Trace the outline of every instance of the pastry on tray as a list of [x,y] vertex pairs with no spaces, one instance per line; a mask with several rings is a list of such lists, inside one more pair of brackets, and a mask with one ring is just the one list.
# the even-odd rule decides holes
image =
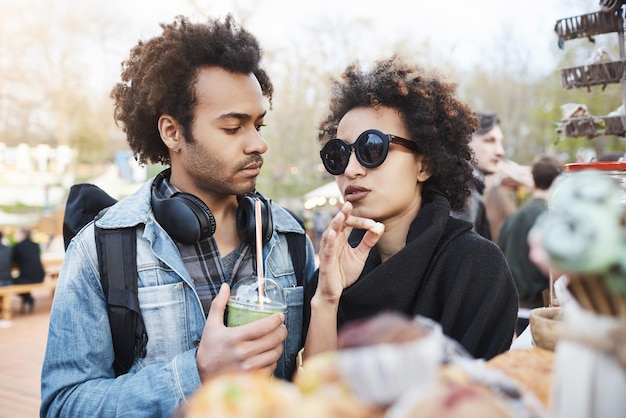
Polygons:
[[332,390],[321,390],[304,395],[294,384],[259,373],[227,373],[218,376],[203,385],[176,414],[173,418],[210,418],[214,417],[227,418],[321,418],[382,418],[383,411],[363,403],[348,392]]
[[554,352],[537,347],[530,348],[510,350],[492,358],[486,362],[486,366],[501,370],[520,384],[527,389],[533,392],[546,408],[550,409],[551,404],[550,400],[553,384],[554,362]]
[[527,363],[531,357],[496,357],[489,363],[469,357],[459,345],[443,335],[439,325],[423,317],[410,318],[390,312],[347,326],[339,335],[340,349],[308,357],[296,374],[293,383],[274,378],[260,373],[228,373],[220,375],[205,383],[178,412],[174,418],[200,418],[209,417],[240,418],[257,417],[288,418],[428,418],[432,417],[541,418],[546,416],[545,409],[533,392],[513,377],[519,369],[518,361],[524,361],[529,370],[534,369]]
[[[475,416],[525,418],[547,416],[546,408],[532,391],[498,367],[498,359],[491,368],[485,361],[471,358],[457,343],[444,336],[439,325],[423,317],[409,318],[397,314],[384,313],[367,320],[359,321],[341,330],[338,340],[341,347],[338,351],[324,353],[308,358],[295,376],[294,382],[305,394],[323,390],[351,393],[367,404],[387,410],[385,418],[412,418],[436,416],[449,417]],[[444,408],[454,402],[454,408]]]

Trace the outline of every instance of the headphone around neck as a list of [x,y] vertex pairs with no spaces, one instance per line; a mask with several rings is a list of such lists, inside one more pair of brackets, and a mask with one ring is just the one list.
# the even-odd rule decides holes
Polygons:
[[[167,198],[159,198],[158,189],[162,181],[170,175],[172,169],[168,168],[159,173],[155,178],[152,184],[151,201],[152,208],[155,218],[172,239],[187,245],[192,245],[213,235],[216,229],[216,224],[214,216],[206,204],[199,198],[189,193],[177,192]],[[266,199],[261,193],[254,191],[238,197],[238,208],[236,216],[237,230],[241,240],[251,243],[255,242],[256,233],[255,210],[255,201],[261,201],[262,233],[263,244],[267,243],[273,234],[273,224],[270,199]]]

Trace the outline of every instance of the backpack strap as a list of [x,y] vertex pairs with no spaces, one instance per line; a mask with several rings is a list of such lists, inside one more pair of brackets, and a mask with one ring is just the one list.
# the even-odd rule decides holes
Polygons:
[[296,277],[297,286],[304,286],[306,282],[304,275],[305,262],[306,258],[305,235],[296,233],[288,233],[286,236],[288,247]]
[[[307,281],[304,275],[304,273],[306,262],[306,233],[303,234],[294,232],[290,232],[285,234],[287,241],[289,254],[290,254],[296,278],[297,286],[302,286],[304,290],[303,294],[306,295],[307,287]],[[294,355],[289,359],[285,377],[287,380],[291,381],[297,369],[297,355]],[[305,229],[303,220],[290,210],[285,208],[298,222]],[[303,347],[305,335],[304,332],[300,343]]]
[[128,372],[136,356],[145,357],[148,338],[139,306],[138,295],[136,251],[136,237],[135,228],[103,229],[97,227],[94,222],[94,227],[101,282],[106,299],[115,358],[113,365],[116,377]]
[[[303,286],[307,283],[304,277],[304,272],[306,260],[306,239],[305,234],[292,232],[290,233],[285,233],[288,245],[288,249],[291,257],[296,277],[297,286]],[[304,221],[288,208],[284,208],[302,227],[306,232]]]

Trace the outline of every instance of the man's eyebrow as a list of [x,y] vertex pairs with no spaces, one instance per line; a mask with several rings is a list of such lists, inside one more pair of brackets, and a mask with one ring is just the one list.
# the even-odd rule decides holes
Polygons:
[[[249,120],[253,117],[250,115],[245,113],[231,112],[230,113],[226,113],[219,116],[218,119],[236,119],[244,121]],[[265,111],[257,117],[257,119],[264,118],[267,112],[268,111]]]

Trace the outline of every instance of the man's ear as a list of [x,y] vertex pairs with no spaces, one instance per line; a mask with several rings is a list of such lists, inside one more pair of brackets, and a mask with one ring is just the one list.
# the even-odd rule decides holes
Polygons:
[[158,129],[162,140],[167,147],[174,152],[178,152],[180,149],[184,140],[183,138],[181,126],[172,116],[164,114],[160,117],[158,121]]

